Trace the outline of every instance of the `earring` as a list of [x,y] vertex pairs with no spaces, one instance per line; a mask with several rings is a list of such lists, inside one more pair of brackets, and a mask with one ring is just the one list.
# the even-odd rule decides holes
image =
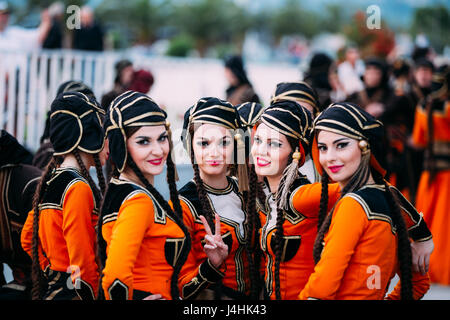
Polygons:
[[369,148],[368,143],[366,140],[360,140],[358,144],[360,149],[361,149],[363,154],[365,154],[369,152]]

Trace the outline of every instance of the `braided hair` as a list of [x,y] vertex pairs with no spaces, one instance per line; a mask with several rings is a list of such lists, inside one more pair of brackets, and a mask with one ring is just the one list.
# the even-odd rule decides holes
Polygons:
[[32,267],[31,265],[32,287],[31,292],[33,300],[41,299],[45,290],[44,285],[45,283],[39,260],[39,220],[40,212],[39,205],[43,198],[47,187],[47,182],[50,178],[57,167],[62,161],[61,157],[54,157],[50,161],[43,172],[40,180],[35,192],[33,200],[33,222],[32,245]]
[[[192,147],[193,139],[191,139],[191,150],[190,154],[191,162],[194,172],[194,180],[198,194],[200,202],[202,206],[202,215],[204,216],[210,227],[213,234],[215,231],[214,214],[210,202],[209,198],[205,189],[203,181],[200,175],[199,167],[195,160],[195,155]],[[189,133],[192,138],[194,135],[194,124],[191,124],[188,129],[189,129]]]
[[[39,256],[39,226],[40,210],[39,205],[43,199],[47,188],[47,183],[50,179],[56,168],[60,166],[64,159],[64,156],[53,156],[42,175],[33,198],[33,222],[32,245],[32,299],[36,300],[41,298],[45,291],[44,284],[45,283],[40,265]],[[102,197],[100,193],[82,160],[81,156],[78,149],[74,149],[72,152],[80,168],[81,174],[88,182],[96,201],[101,201]],[[98,154],[93,154],[94,161],[96,165],[97,177],[102,190],[103,191],[105,185]]]
[[393,222],[396,228],[398,237],[397,239],[398,245],[397,253],[399,262],[401,287],[401,296],[402,300],[413,300],[412,269],[412,256],[411,247],[406,224],[402,215],[400,206],[398,200],[390,190],[389,185],[377,171],[373,171],[373,176],[376,183],[379,184],[384,185],[385,191],[385,196],[389,205],[392,215]]
[[[357,190],[366,185],[371,173],[376,184],[382,184],[385,188],[385,196],[392,214],[393,223],[397,229],[398,235],[398,258],[400,263],[401,293],[402,299],[412,300],[411,264],[412,266],[411,249],[407,229],[397,201],[380,173],[375,170],[371,170],[369,165],[370,157],[370,153],[362,154],[362,159],[360,164],[355,173],[342,190],[340,197],[336,203],[347,194]],[[319,230],[313,248],[313,257],[316,264],[320,261],[323,245],[324,236],[328,231],[331,225],[333,212],[336,205],[331,209],[330,213],[326,215],[328,200],[328,188],[323,185],[328,185],[328,175],[324,172],[322,179],[322,190],[319,214],[319,220],[323,220],[322,224],[319,221]]]
[[258,178],[253,165],[249,165],[249,185],[255,188],[250,188],[246,198],[246,209],[248,218],[246,222],[246,233],[248,238],[246,244],[246,248],[249,259],[250,279],[250,295],[251,299],[258,299],[262,286],[262,282],[263,280],[259,272],[262,253],[259,243],[259,235],[258,231],[261,227],[261,221],[256,206],[256,199],[258,198],[261,203],[265,204],[265,195],[260,182],[259,183]]
[[[274,270],[275,288],[275,292],[276,300],[281,300],[280,275],[280,267],[283,249],[284,230],[283,225],[285,221],[285,212],[279,202],[277,204],[277,215],[275,231],[272,241],[274,241],[274,249],[275,259]],[[295,139],[291,137],[287,136],[286,137],[292,150],[289,156],[287,165],[283,172],[282,179],[281,177],[280,183],[276,192],[277,198],[280,192],[281,194],[282,186],[282,181],[285,180],[289,170],[290,165],[293,160],[292,156],[299,142]]]

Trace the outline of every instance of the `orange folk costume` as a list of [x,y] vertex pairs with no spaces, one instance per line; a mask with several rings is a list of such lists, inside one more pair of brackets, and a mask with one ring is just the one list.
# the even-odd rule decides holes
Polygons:
[[[424,218],[432,233],[435,247],[430,259],[429,273],[432,282],[450,286],[450,239],[448,235],[450,228],[450,220],[449,216],[450,206],[450,100],[448,100],[449,72],[447,67],[446,74],[441,71],[433,76],[433,85],[434,91],[429,95],[436,98],[429,102],[432,109],[430,115],[432,119],[428,119],[426,102],[417,106],[413,133],[413,140],[416,145],[425,148],[430,143],[430,149],[426,149],[424,169],[419,182],[416,198],[416,206],[419,211],[423,212]],[[430,137],[429,125],[432,120],[432,136]]]
[[[98,272],[95,257],[95,230],[98,214],[98,200],[94,200],[92,191],[88,183],[76,168],[65,168],[63,169],[56,169],[48,183],[47,191],[42,202],[39,206],[41,211],[39,220],[40,258],[40,267],[46,274],[49,285],[49,289],[44,299],[52,299],[56,298],[71,299],[77,295],[83,299],[94,299],[97,293],[98,281]],[[24,249],[31,257],[32,251],[32,241],[34,210],[29,213],[22,231],[21,240]],[[72,288],[67,285],[67,281],[71,274],[74,284]]]
[[[95,198],[89,183],[76,168],[56,168],[51,174],[49,180],[45,182],[43,198],[39,205],[40,212],[39,219],[38,247],[40,268],[44,271],[48,281],[48,287],[45,293],[44,299],[94,299],[98,289],[98,269],[96,261],[96,245],[95,226],[97,222],[98,210],[100,199]],[[104,136],[101,124],[100,114],[105,114],[95,100],[81,93],[75,92],[67,92],[59,95],[52,103],[50,113],[50,140],[54,149],[53,157],[62,156],[81,150],[88,154],[98,154],[103,148]],[[32,257],[32,245],[34,210],[29,212],[21,236],[22,247]],[[66,285],[70,282],[69,276],[74,286]]]
[[[244,200],[241,191],[241,181],[227,176],[228,184],[225,189],[215,189],[202,182],[205,191],[212,211],[220,216],[221,228],[223,241],[228,247],[228,255],[225,261],[226,271],[220,283],[208,286],[206,284],[202,286],[203,291],[198,293],[197,299],[247,299],[250,292],[250,279],[247,253],[245,249],[248,236],[245,227],[246,216]],[[193,151],[191,144],[192,138],[188,130],[191,125],[199,125],[206,123],[222,126],[230,130],[238,129],[240,124],[238,119],[239,115],[236,108],[228,102],[215,98],[200,98],[196,104],[188,109],[184,116],[183,128],[186,134],[182,136],[185,149],[190,156]],[[190,231],[192,242],[192,256],[198,266],[206,257],[203,247],[204,243],[205,230],[200,218],[203,213],[202,205],[194,178],[179,190],[184,222]],[[253,103],[248,103],[249,110],[255,117],[260,113],[260,105]],[[238,151],[235,143],[235,155],[242,156],[242,152]],[[246,166],[245,162],[237,166]]]
[[[142,187],[134,183],[112,178],[105,200],[102,232],[107,244],[107,262],[103,272],[102,284],[106,299],[143,299],[151,294],[160,293],[164,299],[171,299],[171,278],[173,269],[182,250],[186,250],[184,234],[182,230],[163,209],[154,196]],[[194,275],[208,283],[217,281],[224,275],[207,262],[199,270],[200,264],[193,266],[190,258],[190,265],[185,267],[180,278],[180,285],[183,289],[185,299],[202,284],[195,280],[190,283]]]
[[[393,223],[393,217],[386,197],[384,185],[372,184],[366,185],[355,191],[348,193],[338,201],[332,213],[331,224],[324,238],[324,245],[320,259],[316,266],[305,287],[299,294],[299,299],[384,299],[390,282],[398,270],[397,241],[396,227]],[[367,141],[371,151],[371,166],[380,173],[384,172],[377,160],[381,145],[377,145],[382,124],[361,109],[351,104],[343,103],[332,105],[320,115],[315,124],[315,130],[329,130],[355,139]],[[389,186],[399,199],[407,227],[411,236],[419,241],[430,239],[431,235],[421,217],[405,198],[394,187]],[[429,287],[429,278],[428,273],[424,276],[413,272],[413,299],[420,299],[427,291]],[[323,170],[318,163],[317,139],[315,137],[313,145],[313,157],[321,172]],[[387,299],[399,299],[400,283]],[[416,223],[411,227],[411,220]]]
[[[292,192],[289,197],[289,210],[285,210],[286,219],[283,224],[283,252],[280,265],[280,277],[281,299],[286,300],[293,300],[297,298],[299,292],[305,285],[314,268],[313,251],[313,246],[317,233],[319,205],[321,193],[321,183],[309,184],[305,177],[301,177],[294,182],[292,188]],[[275,300],[275,282],[274,278],[275,266],[275,255],[272,240],[276,230],[276,219],[277,211],[275,199],[266,186],[264,190],[267,196],[264,208],[260,208],[261,223],[262,227],[260,234],[260,245],[266,257],[265,268],[265,293],[268,298]],[[337,184],[329,184],[329,210],[333,206],[339,195],[339,188]]]
[[[187,240],[184,231],[158,201],[156,196],[144,187],[130,181],[114,178],[110,182],[101,215],[102,219],[102,235],[106,243],[106,262],[103,271],[102,286],[105,298],[115,300],[142,299],[152,294],[161,294],[164,299],[172,299],[171,283],[175,266],[183,262],[183,267],[178,276],[177,286],[183,298],[190,298],[204,282],[212,283],[222,278],[224,274],[212,266],[208,259],[202,264],[195,265],[190,254],[186,253],[188,249]],[[124,126],[138,126],[165,125],[167,130],[166,115],[148,96],[132,91],[127,91],[118,97],[111,106],[111,111],[106,121],[105,126],[110,144],[110,154],[119,171],[123,171],[127,163],[126,136],[124,136]],[[187,256],[187,261],[180,260],[182,256]]]
[[[245,299],[249,292],[248,258],[245,249],[245,234],[244,221],[246,217],[242,195],[238,192],[238,185],[236,179],[228,177],[229,185],[224,189],[217,189],[204,185],[211,204],[215,213],[219,214],[221,221],[221,230],[224,243],[228,246],[229,253],[224,263],[226,266],[226,271],[221,283],[220,289],[215,286],[208,286],[211,288],[215,288],[222,291],[225,296],[235,299]],[[191,234],[193,255],[195,258],[195,265],[199,265],[207,258],[203,248],[206,232],[200,218],[202,210],[195,183],[194,181],[190,181],[179,191],[184,221]]]

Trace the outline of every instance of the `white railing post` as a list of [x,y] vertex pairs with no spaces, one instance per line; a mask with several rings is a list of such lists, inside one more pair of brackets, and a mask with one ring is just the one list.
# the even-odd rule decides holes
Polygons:
[[26,94],[26,88],[28,68],[28,53],[22,53],[18,59],[20,59],[19,68],[18,96],[17,105],[17,112],[18,110],[17,119],[17,133],[16,137],[18,141],[25,141],[25,134],[30,134],[26,131],[27,129],[25,120]]

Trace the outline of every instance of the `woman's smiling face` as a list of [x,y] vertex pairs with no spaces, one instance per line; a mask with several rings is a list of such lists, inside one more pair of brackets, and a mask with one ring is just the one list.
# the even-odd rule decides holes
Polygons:
[[152,177],[162,173],[170,149],[169,145],[168,134],[164,125],[158,126],[143,126],[127,139],[127,146],[129,154],[143,174],[150,180],[153,181]]
[[341,188],[345,186],[357,170],[361,162],[362,152],[358,145],[359,141],[345,136],[328,131],[322,130],[318,133],[317,140],[317,144],[319,152],[319,161],[321,165],[330,178],[341,185]]
[[253,140],[251,152],[255,166],[256,175],[267,177],[281,177],[285,168],[286,168],[290,156],[293,151],[291,146],[286,136],[278,131],[275,130],[262,123],[257,128]]
[[229,129],[218,125],[210,124],[202,124],[195,130],[192,141],[192,147],[196,164],[198,164],[199,170],[204,174],[209,176],[222,175],[226,175],[229,166],[233,161],[233,148],[234,144],[233,137]]

